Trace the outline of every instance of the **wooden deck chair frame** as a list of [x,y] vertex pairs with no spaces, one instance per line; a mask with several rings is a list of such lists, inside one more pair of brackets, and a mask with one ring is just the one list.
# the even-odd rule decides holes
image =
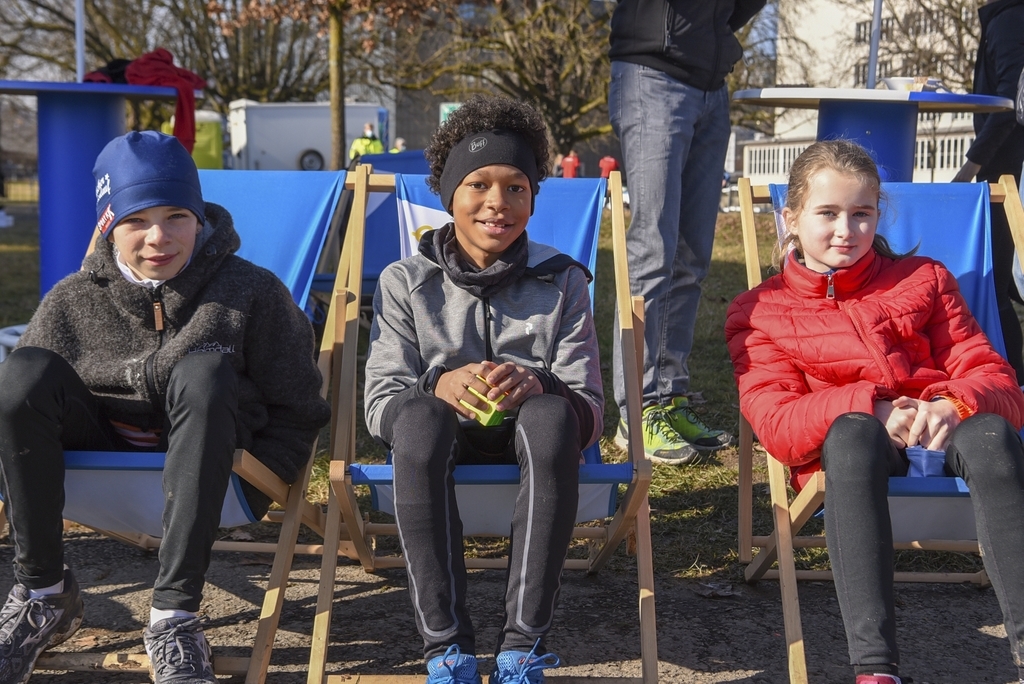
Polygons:
[[[263,520],[282,524],[277,543],[263,542],[217,541],[212,548],[222,551],[274,553],[274,557],[250,657],[236,657],[212,656],[215,675],[244,675],[246,684],[261,684],[265,681],[283,605],[285,589],[295,553],[318,554],[323,553],[323,546],[296,544],[302,523],[323,538],[325,534],[325,515],[323,510],[308,500],[307,492],[318,444],[315,439],[307,465],[300,470],[296,482],[289,485],[245,449],[236,450],[233,461],[233,472],[265,494],[284,510],[269,512]],[[105,653],[42,653],[35,666],[36,671],[75,671],[150,672],[150,662],[147,654],[119,652]],[[334,327],[326,327],[318,358],[318,367],[323,379],[320,394],[327,399],[332,379],[337,377],[333,369],[335,356]],[[93,528],[97,532],[131,545],[148,550],[159,549],[160,539],[141,533],[128,534]],[[98,234],[95,230],[86,254],[91,253]],[[0,527],[5,521],[2,502],[0,502]]]
[[[360,513],[349,468],[355,456],[356,402],[356,361],[364,231],[363,221],[369,192],[395,192],[394,175],[372,174],[364,165],[349,177],[354,193],[352,216],[348,226],[331,312],[337,315],[327,324],[335,326],[335,359],[340,355],[343,361],[335,366],[334,416],[332,426],[329,502],[326,517],[326,531],[321,579],[313,630],[308,682],[312,684],[338,684],[351,679],[352,675],[325,675],[338,553],[360,562],[367,572],[386,567],[405,567],[402,557],[378,557],[373,540],[380,534],[397,534],[397,525],[371,523]],[[567,560],[566,567],[598,572],[628,535],[635,540],[638,571],[642,678],[601,679],[602,682],[623,681],[653,683],[657,681],[657,655],[649,507],[647,493],[653,469],[644,454],[640,431],[632,431],[628,449],[634,473],[614,517],[601,528],[577,528],[578,535],[589,539],[592,548],[589,560]],[[627,414],[633,424],[639,424],[641,408],[640,386],[641,368],[637,352],[643,345],[643,298],[630,296],[625,251],[625,227],[620,174],[613,172],[610,182],[619,335],[626,360],[624,371],[627,393]],[[422,676],[358,676],[363,684],[421,681]],[[508,565],[504,559],[467,559],[467,568],[499,568]],[[548,675],[550,681],[575,679]]]
[[[773,527],[773,532],[766,536],[754,536],[752,532],[753,514],[753,428],[741,413],[739,439],[739,561],[747,565],[745,576],[747,582],[754,583],[762,578],[779,580],[781,589],[790,678],[791,684],[804,684],[808,682],[797,588],[797,580],[832,580],[831,570],[795,570],[795,548],[825,547],[824,535],[800,536],[799,532],[824,502],[825,478],[822,471],[816,472],[794,499],[789,499],[785,466],[768,453],[767,458]],[[738,185],[748,288],[753,288],[762,281],[754,217],[754,204],[772,204],[768,186],[752,186],[748,178],[740,178]],[[1003,205],[1018,252],[1024,255],[1024,210],[1013,177],[1007,175],[990,185],[990,202]],[[983,587],[989,584],[988,575],[983,570],[973,573],[895,572],[894,579],[898,582],[971,582]],[[976,540],[937,540],[931,539],[894,544],[897,549],[980,553]],[[776,560],[779,569],[770,568]]]

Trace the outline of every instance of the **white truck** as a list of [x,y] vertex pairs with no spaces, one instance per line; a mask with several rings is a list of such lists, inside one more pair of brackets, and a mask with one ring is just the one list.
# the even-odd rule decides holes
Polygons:
[[[330,157],[330,103],[264,103],[243,99],[230,102],[228,122],[234,168],[250,170],[321,170],[327,168]],[[384,107],[373,103],[345,102],[345,152],[346,156],[353,140],[361,136],[366,123],[373,123],[376,134],[381,140],[386,152],[389,148],[389,111]]]

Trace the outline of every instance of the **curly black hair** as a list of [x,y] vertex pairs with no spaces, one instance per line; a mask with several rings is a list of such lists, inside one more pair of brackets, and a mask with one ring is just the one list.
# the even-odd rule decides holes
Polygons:
[[530,146],[536,158],[539,182],[550,175],[550,153],[547,129],[541,116],[531,105],[505,97],[487,97],[476,94],[451,113],[435,132],[424,153],[432,172],[425,181],[434,193],[440,194],[440,179],[452,147],[467,136],[482,131],[501,129],[512,131],[521,135]]

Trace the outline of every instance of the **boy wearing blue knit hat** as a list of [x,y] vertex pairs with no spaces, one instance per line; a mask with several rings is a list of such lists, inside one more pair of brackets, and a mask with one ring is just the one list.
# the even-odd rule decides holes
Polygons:
[[[215,682],[207,643],[197,614],[236,447],[246,449],[286,481],[293,482],[308,458],[315,433],[328,421],[330,408],[319,396],[321,378],[313,360],[313,334],[309,323],[277,276],[234,255],[241,243],[226,209],[204,201],[194,161],[175,138],[148,131],[115,138],[101,151],[94,168],[98,238],[81,271],[65,277],[45,296],[16,348],[0,368],[0,484],[15,547],[15,583],[0,613],[0,684],[27,682],[39,653],[71,636],[82,622],[83,602],[72,571],[64,563],[62,532],[64,450],[165,451],[163,530],[150,622],[143,636],[157,684]],[[245,497],[255,516],[262,517],[270,502],[263,494],[243,483]]]

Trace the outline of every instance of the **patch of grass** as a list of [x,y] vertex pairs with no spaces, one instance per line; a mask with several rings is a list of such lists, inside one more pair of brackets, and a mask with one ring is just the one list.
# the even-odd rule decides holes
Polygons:
[[4,209],[14,217],[15,224],[13,228],[0,229],[0,328],[27,322],[39,303],[39,262],[38,213],[36,205],[8,204]]

